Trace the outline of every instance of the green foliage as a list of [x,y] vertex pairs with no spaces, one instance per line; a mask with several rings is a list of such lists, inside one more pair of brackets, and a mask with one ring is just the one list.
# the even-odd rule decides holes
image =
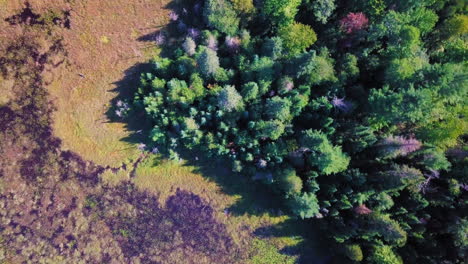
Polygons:
[[259,93],[259,88],[256,82],[250,82],[245,84],[244,84],[242,88],[241,93],[243,100],[247,102],[251,101],[256,100]]
[[404,123],[426,122],[430,120],[432,115],[433,107],[431,100],[431,91],[427,89],[419,89],[417,90],[412,87],[409,88],[400,92],[394,92],[389,89],[389,87],[385,87],[379,90],[373,89],[369,96],[369,104],[373,112],[377,118],[391,124]]
[[242,109],[244,105],[243,104],[242,97],[237,91],[235,87],[230,85],[227,85],[223,87],[223,88],[220,92],[218,98],[218,106],[219,106],[221,110],[228,112],[234,111],[238,111]]
[[280,26],[288,25],[292,23],[298,11],[298,8],[302,0],[264,0],[263,5],[262,11],[267,18],[272,20],[273,25]]
[[376,213],[373,213],[367,217],[369,233],[372,233],[372,235],[376,235],[383,238],[385,242],[393,244],[399,246],[403,246],[406,242],[407,238],[407,234],[402,228],[397,221],[391,219],[389,215]]
[[335,0],[311,0],[313,1],[308,0],[308,7],[310,6],[315,17],[315,20],[322,23],[322,24],[326,24],[330,16],[331,16],[334,11],[336,7],[335,2]]
[[373,264],[403,264],[403,262],[401,258],[395,254],[390,246],[376,246],[369,257],[369,262]]
[[454,244],[459,248],[459,253],[461,253],[461,256],[465,257],[467,253],[466,254],[468,247],[468,219],[464,218],[459,220],[455,223],[449,226],[448,229],[449,233],[453,236],[454,240]]
[[352,244],[350,245],[346,245],[344,249],[344,252],[347,257],[351,260],[354,261],[359,262],[363,260],[363,254],[362,250],[360,246],[356,244]]
[[221,32],[232,36],[235,35],[238,30],[239,24],[239,19],[236,14],[230,1],[228,0],[207,0],[203,12],[203,14],[209,26]]
[[[145,111],[152,126],[149,145],[156,145],[176,160],[182,148],[201,151],[212,159],[221,159],[229,164],[237,177],[247,176],[259,180],[285,203],[292,214],[302,218],[318,218],[305,223],[324,224],[325,232],[345,249],[344,253],[352,262],[381,263],[403,263],[398,253],[409,263],[462,263],[466,246],[462,240],[467,209],[466,201],[467,167],[462,155],[466,149],[468,79],[466,75],[466,38],[463,9],[456,0],[437,2],[433,0],[306,1],[268,0],[253,3],[249,0],[215,1],[205,2],[206,25],[181,17],[184,23],[198,28],[203,33],[197,38],[176,40],[169,58],[154,58],[152,69],[142,75],[135,97],[135,111]],[[453,228],[439,228],[436,223],[451,223]],[[308,50],[317,42],[318,50]],[[312,30],[311,25],[317,26],[318,35]]]
[[246,17],[247,15],[247,17],[253,14],[256,10],[253,3],[253,0],[230,0],[234,9],[238,15]]
[[271,57],[273,59],[277,59],[281,57],[283,52],[283,42],[282,38],[278,37],[274,37],[270,38],[267,38],[264,42],[262,48],[262,54],[265,56]]
[[341,67],[342,71],[341,70],[340,75],[341,79],[346,80],[351,80],[349,81],[355,80],[358,76],[360,71],[358,65],[358,61],[356,56],[351,54],[347,53],[344,57]]
[[285,128],[285,126],[280,120],[262,121],[264,120],[257,122],[256,126],[257,134],[257,138],[269,138],[273,140],[275,140],[279,138],[284,132]]
[[319,208],[318,201],[314,193],[304,193],[301,195],[297,195],[292,197],[288,202],[288,204],[292,212],[296,215],[303,219],[307,218],[311,218],[315,216],[315,215],[319,213]]
[[299,57],[299,61],[291,67],[291,72],[295,74],[297,78],[303,79],[307,84],[313,85],[317,85],[323,82],[328,81],[335,81],[336,79],[334,69],[334,63],[329,54],[328,50],[321,50],[320,54],[317,56],[314,50],[303,54]]
[[330,174],[340,172],[345,170],[349,164],[350,158],[345,155],[341,150],[341,147],[337,146],[333,146],[329,141],[325,134],[319,131],[315,130],[307,130],[302,133],[300,141],[301,142],[301,146],[310,149],[312,152],[309,157],[308,160],[311,165],[317,167],[322,173],[326,174]]
[[286,98],[282,98],[278,96],[276,96],[266,100],[265,109],[265,115],[270,119],[274,119],[282,121],[287,121],[291,119],[291,112],[290,114],[291,102]]
[[445,23],[443,24],[441,32],[442,32],[442,36],[447,39],[464,35],[468,33],[468,16],[463,14],[459,14],[445,21]]
[[212,76],[219,70],[220,66],[220,64],[219,59],[216,53],[216,52],[211,49],[204,47],[203,48],[197,59],[197,63],[199,70],[200,73],[204,76],[208,77]]
[[278,176],[279,180],[278,180],[281,190],[282,188],[287,195],[299,194],[301,191],[303,185],[302,182],[301,178],[296,175],[296,171],[292,168],[288,168],[280,171]]
[[282,40],[284,46],[289,55],[292,56],[296,55],[304,51],[317,41],[317,37],[315,32],[310,26],[295,22],[296,23],[291,23],[284,26],[280,27],[278,31],[278,35]]

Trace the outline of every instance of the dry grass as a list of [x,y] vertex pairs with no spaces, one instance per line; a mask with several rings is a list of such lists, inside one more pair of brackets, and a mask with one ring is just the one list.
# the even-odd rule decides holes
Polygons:
[[[139,154],[134,145],[121,140],[129,135],[123,123],[111,123],[106,115],[110,101],[118,94],[114,91],[117,82],[124,78],[123,72],[138,62],[143,62],[147,60],[145,44],[136,40],[141,36],[154,31],[155,27],[165,22],[167,10],[162,8],[167,1],[131,1],[119,0],[110,2],[96,0],[74,5],[72,15],[72,30],[63,33],[69,49],[70,65],[60,73],[61,75],[50,87],[50,91],[56,99],[58,110],[55,115],[55,132],[64,142],[64,146],[78,153],[87,159],[102,165],[116,166],[127,159],[134,159]],[[84,79],[77,74],[84,74]]]
[[[57,0],[30,0],[30,4],[35,12],[42,13],[52,10],[71,10],[71,29],[57,28],[53,31],[62,38],[68,52],[67,63],[49,73],[46,77],[50,83],[48,89],[57,108],[54,115],[54,126],[55,134],[62,139],[64,148],[76,152],[86,159],[102,165],[118,166],[123,160],[136,158],[138,153],[134,145],[123,141],[129,134],[124,124],[110,122],[106,114],[110,101],[118,95],[117,83],[125,77],[124,72],[137,63],[147,61],[155,52],[149,43],[137,41],[139,37],[156,31],[158,27],[166,23],[168,10],[164,9],[169,0],[152,0],[130,1],[123,0],[107,1],[95,0],[79,1]],[[4,36],[11,36],[13,32],[21,34],[19,29],[8,26],[4,19],[19,12],[24,5],[24,1],[16,0],[0,0],[0,39]],[[3,94],[0,103],[7,100]]]

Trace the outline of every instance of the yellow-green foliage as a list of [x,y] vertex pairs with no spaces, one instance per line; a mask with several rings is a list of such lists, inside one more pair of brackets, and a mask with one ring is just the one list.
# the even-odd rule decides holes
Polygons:
[[239,14],[247,15],[251,14],[255,12],[255,8],[252,0],[231,0],[234,10]]
[[316,42],[317,36],[314,30],[310,26],[295,22],[296,23],[289,24],[280,28],[278,34],[283,39],[283,44],[287,49],[290,55],[292,56],[302,52]]
[[450,19],[445,22],[442,28],[443,36],[444,34],[446,38],[449,38],[464,35],[468,33],[468,16],[466,15],[459,14]]
[[351,244],[353,245],[347,245],[345,248],[345,255],[350,259],[354,261],[358,261],[358,262],[363,260],[363,254],[362,250],[360,246],[356,244]]

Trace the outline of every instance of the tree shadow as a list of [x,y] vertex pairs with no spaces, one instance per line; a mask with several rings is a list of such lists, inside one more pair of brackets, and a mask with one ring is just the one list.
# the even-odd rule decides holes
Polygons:
[[[313,226],[316,227],[323,225],[319,220],[304,220],[291,218],[279,224],[275,225],[262,227],[255,230],[254,233],[257,237],[266,239],[278,237],[300,237],[304,240],[296,245],[284,247],[279,252],[286,255],[299,255],[298,263],[303,263],[322,264],[329,263],[333,254],[331,250],[333,244],[319,228],[309,228]],[[307,225],[303,224],[307,221]]]
[[128,136],[121,139],[122,141],[135,144],[145,142],[148,137],[148,132],[151,127],[151,122],[146,116],[144,112],[139,112],[133,111],[132,114],[127,117],[119,117],[116,113],[118,109],[117,105],[121,103],[129,104],[129,102],[133,97],[135,92],[138,88],[140,81],[140,74],[144,72],[150,71],[152,67],[151,63],[138,63],[124,71],[122,80],[114,82],[115,88],[109,91],[116,94],[117,96],[111,100],[111,106],[105,113],[110,123],[121,123],[125,124],[125,129],[131,133]]
[[190,258],[190,252],[198,252],[209,258],[212,262],[217,261],[224,263],[232,263],[233,259],[239,255],[239,250],[228,233],[225,225],[216,219],[214,209],[200,197],[190,192],[179,190],[166,201],[165,205],[160,204],[157,196],[144,192],[139,191],[131,182],[125,182],[116,187],[108,188],[95,198],[98,205],[92,208],[87,208],[87,214],[97,213],[113,231],[113,235],[119,244],[125,257],[129,259],[139,258],[144,263],[153,263],[158,260],[173,261],[174,253],[179,252]]

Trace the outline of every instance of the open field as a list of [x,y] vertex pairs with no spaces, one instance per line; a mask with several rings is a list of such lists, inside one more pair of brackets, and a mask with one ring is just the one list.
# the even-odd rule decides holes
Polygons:
[[[119,82],[126,76],[134,73],[126,71],[135,64],[147,61],[155,48],[151,43],[138,41],[141,36],[153,32],[167,21],[167,10],[163,8],[168,1],[154,1],[150,0],[140,1],[50,1],[30,1],[32,9],[37,13],[53,11],[58,12],[66,11],[70,13],[70,28],[54,28],[54,34],[61,38],[67,52],[66,62],[44,77],[50,82],[46,85],[57,110],[54,114],[54,133],[62,139],[64,148],[69,149],[98,164],[116,166],[127,159],[135,158],[137,154],[135,147],[122,139],[129,135],[124,124],[111,122],[106,114],[109,108],[111,100],[116,97],[120,90],[135,88]],[[7,17],[22,9],[22,1],[5,1],[0,12],[0,17]],[[21,30],[9,28],[3,18],[0,23],[4,35],[22,34]]]

